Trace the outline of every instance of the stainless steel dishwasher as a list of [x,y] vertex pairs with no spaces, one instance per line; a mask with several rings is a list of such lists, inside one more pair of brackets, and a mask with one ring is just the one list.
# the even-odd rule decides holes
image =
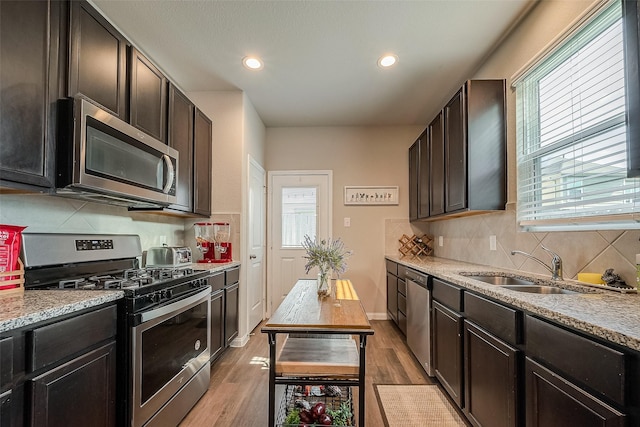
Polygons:
[[431,342],[431,298],[429,286],[429,279],[428,275],[407,268],[405,271],[405,277],[407,288],[407,323],[406,340],[409,347],[416,358],[429,376],[433,376]]

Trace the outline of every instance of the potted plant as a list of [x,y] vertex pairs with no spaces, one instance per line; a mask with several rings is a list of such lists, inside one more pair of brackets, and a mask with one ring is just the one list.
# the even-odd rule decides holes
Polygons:
[[312,240],[309,235],[305,235],[302,244],[308,254],[305,257],[307,261],[305,268],[307,275],[313,267],[318,267],[318,294],[322,296],[327,296],[331,294],[330,274],[335,273],[338,277],[347,270],[346,258],[351,255],[352,252],[346,249],[341,239],[339,238],[335,240],[330,239],[323,239],[319,241],[315,238]]

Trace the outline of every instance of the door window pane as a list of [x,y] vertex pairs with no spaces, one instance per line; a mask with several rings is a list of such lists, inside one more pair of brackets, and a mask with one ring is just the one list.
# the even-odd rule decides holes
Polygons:
[[317,187],[287,187],[282,189],[282,248],[301,248],[303,239],[305,235],[309,235],[313,240],[316,236],[317,232]]

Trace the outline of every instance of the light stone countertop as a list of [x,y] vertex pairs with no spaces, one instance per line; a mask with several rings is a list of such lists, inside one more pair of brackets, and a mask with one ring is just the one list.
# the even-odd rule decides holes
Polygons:
[[121,299],[125,293],[121,291],[77,290],[26,290],[23,296],[0,297],[0,333],[26,326],[42,321]]
[[221,271],[242,265],[237,261],[230,261],[232,262],[220,263],[192,263],[191,266],[194,270],[205,270],[213,272]]
[[[630,293],[623,294],[615,291],[607,290],[597,286],[584,286],[575,280],[568,280],[552,282],[549,276],[498,268],[433,257],[426,257],[414,260],[387,255],[385,258],[460,286],[537,315],[640,352],[640,294]],[[514,291],[466,277],[459,273],[492,273],[499,272],[506,276],[532,278],[544,285],[554,285],[573,290],[580,289],[588,293],[566,294],[539,294]]]

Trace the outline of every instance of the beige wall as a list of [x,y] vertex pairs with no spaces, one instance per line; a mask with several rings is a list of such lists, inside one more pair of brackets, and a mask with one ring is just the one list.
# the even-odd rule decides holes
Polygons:
[[[255,161],[264,167],[265,159],[265,149],[266,129],[262,121],[250,100],[243,91],[243,108],[244,112],[243,117],[243,133],[245,144],[244,144],[246,153],[252,157]],[[245,160],[245,167],[246,165],[246,158]]]
[[[287,170],[333,170],[333,237],[343,239],[347,247],[355,252],[348,262],[348,270],[344,277],[351,278],[368,314],[386,316],[386,284],[383,258],[385,254],[385,219],[400,218],[406,225],[408,213],[407,185],[408,181],[408,148],[425,128],[420,126],[400,126],[396,127],[338,127],[316,128],[267,128],[265,162],[268,171]],[[399,205],[389,206],[344,206],[343,201],[343,189],[345,185],[372,186],[399,185]],[[351,228],[344,227],[343,221],[345,217],[351,218]]]
[[[443,236],[444,246],[435,248],[436,255],[444,257],[494,266],[548,274],[542,266],[521,256],[510,256],[510,250],[515,249],[531,252],[543,260],[549,260],[549,256],[539,247],[541,243],[555,251],[563,258],[565,277],[574,279],[579,272],[594,272],[601,273],[607,268],[613,268],[632,286],[635,282],[635,254],[640,252],[640,230],[536,233],[520,232],[517,227],[514,209],[516,200],[515,145],[515,95],[510,88],[511,77],[565,30],[592,5],[594,1],[546,1],[540,2],[477,71],[473,78],[507,78],[508,136],[508,212],[429,223],[426,229],[435,236]],[[489,235],[497,236],[497,251],[489,251]]]

